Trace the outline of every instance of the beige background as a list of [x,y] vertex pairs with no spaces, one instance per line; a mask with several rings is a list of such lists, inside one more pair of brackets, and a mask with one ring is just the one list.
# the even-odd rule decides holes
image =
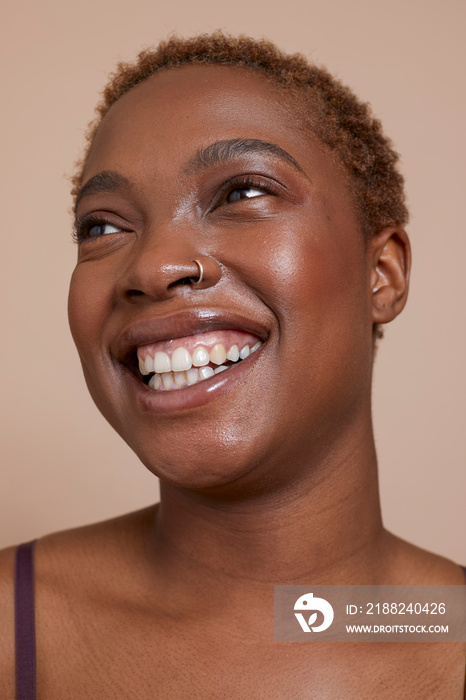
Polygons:
[[25,1],[12,3],[2,13],[1,68],[2,72],[1,249],[1,375],[2,477],[0,493],[0,545],[7,545],[55,530],[105,518],[149,504],[158,498],[156,482],[98,413],[87,394],[65,319],[67,285],[76,252],[71,242],[67,175],[83,144],[83,133],[107,74],[118,59],[131,59],[141,47],[155,43],[175,29],[184,35],[219,28],[271,38],[287,51],[301,51],[335,72],[373,106],[402,155],[412,213],[411,233],[415,259],[410,302],[402,317],[388,328],[377,359],[374,414],[380,462],[384,520],[389,528],[408,539],[466,564],[465,285],[466,235],[464,230],[465,154],[464,41],[466,6],[462,0],[354,0],[289,0],[285,2],[254,0],[178,2],[133,0]]

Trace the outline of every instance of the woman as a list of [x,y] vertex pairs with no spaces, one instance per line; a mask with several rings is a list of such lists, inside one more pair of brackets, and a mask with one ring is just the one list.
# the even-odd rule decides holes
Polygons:
[[[38,698],[449,698],[464,698],[465,646],[458,644],[279,644],[273,642],[273,586],[279,584],[464,584],[461,567],[400,540],[382,528],[371,417],[371,375],[379,327],[401,313],[407,298],[410,262],[402,179],[396,169],[397,158],[367,107],[324,71],[307,65],[303,58],[285,56],[268,43],[216,35],[184,41],[173,39],[129,66],[120,66],[106,89],[75,186],[78,262],[71,283],[68,315],[89,390],[100,411],[152,472],[161,478],[161,504],[108,522],[41,538],[34,551]],[[15,697],[14,605],[12,584],[15,550],[2,552],[1,571],[3,629],[0,680],[3,698]],[[34,674],[20,660],[33,654],[31,639],[16,651],[22,673]]]

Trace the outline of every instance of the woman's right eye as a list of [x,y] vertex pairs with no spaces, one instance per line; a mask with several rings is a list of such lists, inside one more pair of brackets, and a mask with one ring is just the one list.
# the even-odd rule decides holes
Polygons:
[[120,233],[124,230],[122,227],[106,221],[99,217],[95,217],[84,217],[81,219],[78,218],[75,224],[73,235],[74,239],[78,244],[88,240],[100,238],[111,234]]

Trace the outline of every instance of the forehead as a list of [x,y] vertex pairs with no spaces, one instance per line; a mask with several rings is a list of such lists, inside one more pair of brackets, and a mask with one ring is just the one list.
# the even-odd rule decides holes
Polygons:
[[[198,152],[215,143],[237,139],[248,141],[256,140],[275,145],[292,159],[306,176],[310,195],[324,206],[328,215],[336,212],[359,224],[359,217],[344,168],[329,150],[312,132],[312,114],[307,113],[294,96],[254,70],[228,66],[197,66],[189,65],[160,71],[127,92],[111,107],[97,130],[84,168],[82,182],[104,171],[113,171],[121,174],[133,183],[139,191],[152,195],[163,190],[180,191],[188,184],[189,164]],[[261,167],[257,151],[241,153],[241,162],[246,166]]]
[[227,66],[194,66],[190,65],[160,71],[126,93],[110,108],[95,135],[86,165],[85,176],[101,159],[117,161],[129,150],[140,165],[147,158],[154,159],[154,153],[170,150],[172,163],[185,156],[188,150],[215,141],[233,138],[255,138],[278,143],[294,157],[303,153],[303,147],[321,148],[321,144],[304,125],[303,112],[291,97],[264,76],[250,69]]

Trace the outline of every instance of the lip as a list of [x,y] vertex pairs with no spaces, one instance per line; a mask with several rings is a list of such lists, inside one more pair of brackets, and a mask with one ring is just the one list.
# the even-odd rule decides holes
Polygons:
[[165,316],[154,316],[149,319],[142,319],[125,328],[110,347],[111,354],[118,362],[130,367],[138,347],[163,341],[190,336],[209,331],[234,329],[251,333],[257,336],[262,342],[266,341],[269,335],[268,331],[263,324],[233,312],[211,309],[192,309]]
[[245,374],[251,370],[262,353],[263,347],[226,371],[187,387],[171,391],[154,391],[138,378],[135,368],[136,351],[138,347],[166,340],[175,339],[210,331],[234,329],[254,333],[264,344],[270,335],[264,324],[236,313],[215,309],[192,309],[165,316],[153,316],[148,319],[141,319],[124,328],[111,347],[111,355],[120,367],[127,386],[142,410],[147,413],[175,413],[202,406],[226,394],[243,381]]

